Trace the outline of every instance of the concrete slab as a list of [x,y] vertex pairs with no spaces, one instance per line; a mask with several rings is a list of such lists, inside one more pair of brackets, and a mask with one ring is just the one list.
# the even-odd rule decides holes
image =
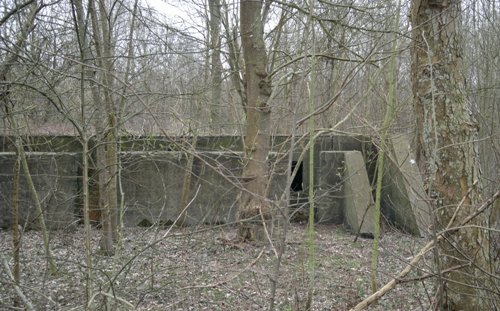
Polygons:
[[[81,155],[77,153],[26,152],[27,159],[32,179],[43,209],[47,228],[52,229],[61,229],[73,225],[78,221],[77,214],[78,191],[79,187],[78,168],[81,161]],[[0,203],[0,228],[8,228],[11,224],[12,192],[13,170],[17,155],[13,152],[0,152]],[[32,229],[38,228],[37,215],[32,198],[32,194],[28,189],[22,168],[21,167],[20,186],[20,225]]]
[[[151,223],[173,223],[181,211],[180,200],[183,180],[186,168],[187,160],[183,153],[177,152],[156,152],[152,153],[138,152],[127,152],[122,155],[123,170],[122,177],[123,188],[125,195],[125,209],[124,222],[126,226],[134,226],[145,220]],[[215,223],[226,222],[234,218],[234,214],[231,208],[235,203],[237,193],[235,186],[216,172],[220,165],[221,169],[239,176],[238,165],[239,158],[232,158],[227,155],[209,157],[203,154],[203,159],[196,158],[194,162],[190,188],[190,199],[195,198],[186,211],[184,224],[189,225],[204,223]]]
[[[320,171],[322,183],[318,197],[325,196],[319,202],[319,218],[334,222],[338,222],[343,215],[343,220],[346,226],[356,233],[359,231],[362,235],[369,236],[373,236],[374,222],[373,217],[374,213],[372,193],[362,154],[360,151],[323,151],[320,156],[322,167]],[[324,189],[324,184],[329,186]]]
[[324,151],[320,153],[319,159],[320,161],[319,165],[320,169],[317,170],[319,177],[319,182],[316,188],[316,203],[318,210],[317,217],[318,223],[329,223],[342,224],[344,221],[344,203],[345,199],[344,194],[344,186],[343,181],[345,165],[344,166],[345,160],[344,152]]
[[[183,180],[186,168],[187,158],[182,152],[127,152],[122,154],[122,185],[125,196],[125,204],[124,225],[133,226],[143,223],[160,224],[168,224],[174,222],[181,210],[180,201]],[[197,157],[194,158],[190,190],[190,200],[195,198],[186,210],[184,225],[194,225],[203,223],[214,224],[231,222],[235,220],[238,204],[238,197],[241,187],[239,180],[242,164],[240,152],[197,152]],[[269,191],[271,197],[277,197],[286,178],[285,171],[272,176],[273,181]]]
[[372,188],[371,188],[363,157],[360,151],[347,151],[345,154],[345,167],[344,174],[345,186],[344,190],[345,202],[344,208],[345,218],[345,224],[352,229],[353,232],[358,232],[362,235],[369,236],[373,236],[374,226],[374,207],[372,193]]
[[[315,144],[314,188],[318,222],[345,224],[356,232],[360,226],[362,233],[371,234],[373,230],[373,220],[372,193],[368,175],[374,172],[372,144],[366,137],[326,135],[318,138]],[[179,216],[182,185],[188,159],[178,146],[183,138],[155,137],[132,137],[122,143],[122,186],[125,193],[125,224],[130,227],[140,224],[171,223]],[[193,176],[190,187],[191,197],[196,196],[187,210],[185,224],[192,225],[203,223],[221,223],[235,220],[242,164],[242,146],[241,137],[201,137],[197,144],[197,155],[193,165]],[[58,228],[74,222],[82,205],[78,197],[81,187],[80,151],[77,140],[66,137],[51,139],[44,137],[31,137],[36,151],[57,150],[57,153],[45,152],[30,152],[30,164],[33,168],[35,183],[47,213],[50,228]],[[405,136],[392,141],[392,149],[389,154],[384,175],[382,211],[395,225],[408,232],[423,235],[429,223],[428,210],[420,176],[416,165],[412,163],[412,155],[409,141]],[[305,155],[300,189],[285,189],[286,183],[287,153],[290,143],[287,136],[273,138],[273,147],[269,157],[269,166],[272,173],[268,196],[272,200],[283,198],[286,191],[292,190],[298,194],[297,202],[308,205],[309,173],[308,154]],[[0,153],[0,228],[10,226],[10,209],[12,170],[15,156],[13,152]],[[31,195],[26,190],[22,190],[22,220],[33,225]],[[2,150],[9,151],[13,148],[10,139],[4,137],[0,146]],[[304,149],[306,139],[295,145],[294,161]],[[97,205],[95,191],[91,191],[91,203]],[[77,153],[60,152],[65,150]]]
[[386,158],[386,162],[384,168],[382,210],[385,216],[397,227],[409,233],[422,236],[426,235],[430,222],[428,199],[424,190],[422,178],[415,160],[411,145],[411,140],[405,136],[393,137],[390,143],[390,153]]

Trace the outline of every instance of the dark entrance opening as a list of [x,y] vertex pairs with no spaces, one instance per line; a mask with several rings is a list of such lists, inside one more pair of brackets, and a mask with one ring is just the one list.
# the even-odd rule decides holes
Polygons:
[[[290,189],[295,192],[298,192],[303,190],[303,163],[301,162],[297,170],[297,172],[291,183]],[[297,161],[292,161],[292,175],[297,165]]]

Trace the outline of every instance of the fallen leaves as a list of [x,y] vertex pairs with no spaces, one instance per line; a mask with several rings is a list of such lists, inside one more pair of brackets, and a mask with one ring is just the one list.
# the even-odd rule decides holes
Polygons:
[[[232,226],[176,228],[167,234],[165,230],[152,228],[126,228],[120,256],[111,258],[97,255],[100,232],[92,230],[92,239],[94,270],[92,308],[97,309],[112,308],[119,310],[260,310],[268,308],[271,282],[276,261],[275,253],[269,245],[243,243],[234,238],[236,229]],[[86,283],[83,236],[83,228],[73,231],[51,231],[51,246],[62,276],[55,278],[49,276],[43,254],[43,244],[37,231],[24,232],[21,265],[22,283],[20,287],[26,296],[38,309],[57,310],[71,310],[82,309],[86,302],[84,287]],[[369,294],[369,279],[371,240],[359,240],[353,245],[353,236],[344,231],[342,227],[330,225],[318,225],[317,229],[316,250],[314,310],[345,310]],[[293,224],[290,228],[280,274],[276,279],[278,283],[276,302],[277,310],[289,310],[303,302],[307,294],[308,274],[306,270],[307,251],[305,225]],[[383,282],[404,266],[409,250],[422,241],[398,232],[388,232],[382,239],[379,272]],[[425,310],[426,295],[421,283],[408,283],[368,310]],[[0,306],[11,307],[16,293],[3,268],[0,272]],[[10,231],[0,231],[0,250],[12,265],[11,254],[12,248]]]

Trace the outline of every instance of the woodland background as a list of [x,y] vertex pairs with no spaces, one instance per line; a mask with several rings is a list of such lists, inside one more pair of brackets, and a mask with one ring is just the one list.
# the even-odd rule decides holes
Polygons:
[[[243,217],[269,207],[270,203],[262,203],[262,177],[268,150],[255,148],[274,135],[314,137],[317,133],[368,134],[382,151],[389,136],[405,134],[412,137],[431,197],[433,187],[438,191],[434,205],[438,211],[446,191],[439,192],[439,173],[452,169],[458,174],[469,169],[480,172],[480,184],[468,174],[464,192],[452,196],[445,205],[457,207],[455,214],[436,216],[446,233],[448,220],[457,220],[460,227],[484,200],[490,199],[487,212],[470,228],[458,231],[466,240],[479,234],[478,242],[490,257],[484,263],[471,253],[472,244],[452,243],[473,267],[461,274],[462,261],[431,265],[413,280],[422,281],[436,275],[438,285],[429,289],[425,286],[415,305],[424,310],[431,306],[443,310],[456,310],[468,304],[449,292],[466,292],[474,302],[488,300],[474,310],[498,305],[498,256],[494,236],[484,242],[481,237],[498,233],[498,209],[489,209],[498,196],[500,154],[499,137],[500,59],[499,54],[500,4],[497,0],[457,1],[415,0],[398,2],[385,0],[249,1],[203,0],[169,1],[166,10],[143,1],[75,0],[68,1],[0,0],[0,80],[1,134],[16,137],[18,164],[13,170],[30,173],[23,160],[25,151],[29,151],[29,135],[74,135],[81,142],[84,155],[95,151],[103,214],[100,242],[96,241],[85,210],[84,228],[78,231],[85,256],[74,259],[86,293],[61,294],[62,299],[41,295],[44,281],[65,284],[72,272],[60,270],[64,254],[49,251],[56,244],[42,228],[42,242],[44,253],[36,262],[46,262],[52,275],[65,275],[58,281],[43,275],[30,283],[37,293],[30,292],[20,280],[20,233],[14,225],[12,236],[3,233],[2,251],[13,251],[12,260],[2,255],[5,288],[0,305],[38,309],[46,301],[48,309],[64,308],[70,296],[74,309],[156,308],[166,308],[162,297],[173,297],[169,283],[156,283],[154,278],[161,261],[154,248],[170,234],[171,229],[158,229],[139,252],[122,244],[126,235],[117,222],[120,136],[185,136],[195,140],[200,135],[244,135],[247,160],[243,177],[250,180],[243,191],[240,208]],[[280,292],[280,267],[286,246],[271,248],[267,258],[276,256],[272,275],[265,285],[270,290],[260,292],[259,281],[250,286],[261,298],[241,309],[325,309],[337,307],[314,302],[314,226],[309,222],[309,235],[300,239],[304,245],[302,267],[306,288],[286,287],[288,291]],[[160,293],[144,307],[139,296],[126,296],[127,288],[115,283],[122,270],[131,269],[134,258],[145,259],[149,292]],[[212,238],[217,247],[248,251],[245,258],[260,259],[264,254],[233,241],[233,234],[243,238],[256,238],[252,228],[239,226]],[[465,287],[446,285],[478,273],[488,274],[487,288],[480,291],[467,281]],[[450,143],[455,147],[472,146],[478,150],[472,158],[452,159],[444,151]],[[449,106],[443,114],[431,116],[421,93],[428,83],[435,107]],[[185,289],[219,288],[228,281],[203,282],[188,278]],[[167,302],[170,308],[200,309],[202,298],[190,300],[188,295],[181,303]],[[444,247],[445,234],[435,230],[433,241],[443,253],[455,258],[460,256]],[[465,112],[472,117],[448,133],[440,125],[453,124],[454,116]],[[240,297],[228,306],[222,305],[229,297],[210,296],[220,309],[231,309],[245,298]],[[102,254],[116,259],[109,270],[101,265],[96,244]],[[338,309],[347,308],[368,296],[363,292]],[[90,138],[102,143],[93,150],[87,150]],[[416,66],[423,52],[428,65]],[[88,189],[82,192],[84,206],[88,206]],[[475,133],[463,142],[461,132]],[[359,282],[359,288],[367,288],[367,278]],[[82,176],[84,185],[88,184],[88,176]],[[240,267],[246,274],[253,269]],[[85,155],[83,165],[89,166]],[[285,284],[295,284],[293,278]]]

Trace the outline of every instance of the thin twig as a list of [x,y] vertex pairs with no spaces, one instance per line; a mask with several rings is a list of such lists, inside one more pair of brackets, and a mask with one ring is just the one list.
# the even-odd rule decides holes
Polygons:
[[[402,279],[398,280],[398,284],[425,280],[429,278],[436,277],[438,273],[427,273],[427,274],[417,277],[409,279]],[[444,274],[470,266],[471,265],[467,263],[467,264],[458,265],[441,271],[441,274],[445,275]]]
[[7,260],[4,255],[1,252],[0,254],[4,268],[8,276],[11,280],[12,281],[12,285],[14,288],[17,294],[24,304],[28,310],[35,310],[34,306],[33,305],[24,294],[21,289],[16,283],[8,264]]
[[90,305],[97,296],[98,295],[102,295],[113,299],[124,304],[128,307],[132,309],[135,309],[135,306],[126,300],[122,298],[112,294],[106,292],[100,291],[95,293],[94,293],[90,300],[88,305]]
[[[359,311],[378,301],[383,296],[395,287],[416,265],[423,257],[428,252],[439,242],[444,239],[444,232],[448,232],[448,235],[454,234],[463,226],[482,213],[500,197],[500,190],[499,190],[486,201],[481,204],[475,212],[460,222],[460,223],[456,230],[451,230],[447,227],[443,232],[439,233],[437,237],[424,246],[420,251],[400,273],[376,292],[362,301],[349,311]],[[464,199],[460,202],[463,203]]]
[[251,267],[255,265],[260,258],[264,252],[265,248],[263,248],[255,259],[250,263],[243,269],[239,271],[232,276],[224,280],[209,284],[199,285],[187,286],[180,289],[182,290],[186,289],[201,288],[214,288],[224,284],[228,283],[233,280],[239,276],[244,272],[249,270]]

